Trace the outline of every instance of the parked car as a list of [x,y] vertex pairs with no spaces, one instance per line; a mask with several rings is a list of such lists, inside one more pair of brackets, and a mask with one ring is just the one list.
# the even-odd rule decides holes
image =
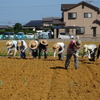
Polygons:
[[40,39],[49,39],[49,35],[47,34],[50,32],[42,32],[38,33],[39,40]]
[[34,39],[34,34],[33,33],[29,33],[25,35],[25,38],[28,39]]
[[15,39],[24,39],[24,32],[18,32],[15,37]]
[[74,36],[69,34],[70,33],[59,33],[58,38],[61,39],[74,39]]
[[14,32],[4,32],[2,35],[2,39],[6,39],[4,40],[9,39],[14,39]]

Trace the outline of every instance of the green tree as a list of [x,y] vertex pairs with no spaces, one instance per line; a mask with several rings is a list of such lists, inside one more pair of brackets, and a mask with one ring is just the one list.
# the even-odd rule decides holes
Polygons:
[[14,26],[14,30],[17,31],[21,31],[22,29],[22,25],[20,23],[16,23]]

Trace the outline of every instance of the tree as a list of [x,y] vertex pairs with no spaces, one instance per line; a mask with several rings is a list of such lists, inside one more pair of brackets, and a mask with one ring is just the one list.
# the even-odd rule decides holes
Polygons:
[[14,30],[17,31],[23,30],[22,29],[22,25],[20,23],[16,23],[14,26]]

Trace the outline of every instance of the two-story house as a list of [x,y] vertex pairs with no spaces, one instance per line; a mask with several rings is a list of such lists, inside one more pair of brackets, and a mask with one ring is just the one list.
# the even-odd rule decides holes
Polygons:
[[73,35],[79,35],[81,37],[100,37],[100,12],[99,8],[90,4],[86,2],[83,1],[77,4],[63,4],[61,5],[62,17],[62,21],[64,24],[64,26],[59,27],[55,26],[54,29],[54,37],[57,38],[57,36],[60,32],[64,32],[68,33],[67,32]]

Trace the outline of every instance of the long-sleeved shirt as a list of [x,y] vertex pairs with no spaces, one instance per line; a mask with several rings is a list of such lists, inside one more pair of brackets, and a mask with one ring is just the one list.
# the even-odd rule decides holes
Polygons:
[[[62,53],[63,51],[64,53],[65,45],[63,42],[59,42],[56,44],[60,45],[60,48],[58,50],[58,54]],[[54,58],[56,55],[57,51],[54,51]]]
[[87,49],[88,57],[88,58],[92,58],[91,57],[90,55],[94,53],[95,48],[97,48],[97,46],[93,44],[89,44],[91,45],[88,45],[88,51]]
[[78,47],[74,48],[76,40],[72,40],[68,46],[67,49],[67,54],[74,54],[74,53],[78,55],[79,53],[80,47]]
[[16,40],[12,40],[13,44],[13,46],[9,48],[8,47],[8,52],[7,52],[9,55],[10,51],[12,51],[13,49],[14,53],[14,57],[16,55],[17,47],[17,41]]
[[27,45],[25,41],[24,40],[19,40],[24,43],[23,44],[24,47],[22,51],[23,52],[25,52],[26,48],[27,50]]

